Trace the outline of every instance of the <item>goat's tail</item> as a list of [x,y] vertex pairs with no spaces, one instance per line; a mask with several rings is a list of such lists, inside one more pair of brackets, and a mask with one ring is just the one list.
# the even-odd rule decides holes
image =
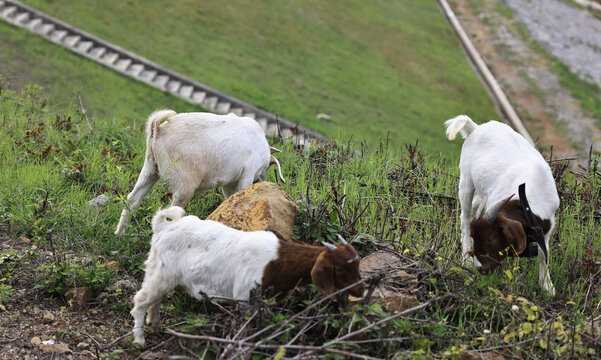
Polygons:
[[460,132],[463,138],[466,138],[479,126],[474,122],[466,115],[460,115],[445,122],[446,130],[446,134],[449,140],[454,140],[458,132]]
[[147,135],[147,144],[151,144],[149,143],[158,136],[159,127],[163,122],[168,120],[173,116],[177,114],[174,110],[157,110],[148,117],[146,129]]
[[155,214],[152,220],[151,224],[153,232],[156,233],[160,232],[169,222],[173,222],[177,221],[182,218],[185,214],[185,210],[178,206],[173,206],[166,209],[160,210]]
[[279,176],[281,180],[285,183],[287,183],[286,182],[282,175],[281,168],[279,161],[272,155],[270,155],[270,158],[269,165],[276,164],[278,171]]
[[152,154],[152,145],[153,141],[158,135],[159,126],[165,121],[169,120],[169,118],[177,114],[174,110],[157,110],[150,114],[147,121],[146,128],[147,137],[146,152],[146,159],[154,161]]

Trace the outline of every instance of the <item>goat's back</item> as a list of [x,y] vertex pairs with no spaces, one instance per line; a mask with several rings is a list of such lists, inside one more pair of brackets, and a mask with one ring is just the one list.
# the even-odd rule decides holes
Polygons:
[[[259,124],[251,118],[238,116],[232,113],[225,115],[219,115],[208,113],[198,112],[194,113],[182,113],[171,117],[160,125],[155,136],[153,144],[153,153],[161,175],[167,175],[171,172],[188,173],[194,173],[195,181],[200,177],[202,187],[209,188],[225,184],[240,177],[242,172],[249,169],[258,174],[266,170],[269,166],[270,154],[269,145]],[[209,182],[202,186],[205,180]]]
[[511,194],[517,194],[518,186],[522,183],[526,183],[527,194],[533,211],[543,218],[551,218],[555,210],[559,205],[559,201],[554,180],[549,166],[540,153],[524,138],[507,125],[496,121],[490,121],[480,125],[471,132],[463,144],[460,162],[460,171],[471,178],[476,193],[482,195],[488,193],[487,207],[499,200]]
[[171,274],[175,276],[174,281],[186,288],[191,295],[199,299],[199,291],[212,295],[237,298],[243,300],[247,299],[251,289],[255,287],[260,287],[264,268],[271,261],[277,258],[277,252],[279,241],[273,233],[265,231],[245,232],[228,227],[220,223],[208,220],[201,220],[195,216],[186,216],[177,221],[166,223],[160,232],[153,236],[151,252],[155,253],[157,265],[165,267],[165,274]]

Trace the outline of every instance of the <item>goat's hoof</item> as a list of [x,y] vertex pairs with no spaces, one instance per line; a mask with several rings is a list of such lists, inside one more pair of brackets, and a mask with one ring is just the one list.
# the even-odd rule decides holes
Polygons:
[[556,291],[554,287],[552,286],[550,287],[546,287],[543,289],[546,293],[552,297],[554,297],[556,293]]
[[133,342],[134,345],[138,347],[144,348],[145,344],[145,339],[143,338],[135,338]]
[[462,260],[462,265],[468,269],[473,267],[474,266],[474,262],[472,256],[471,256],[467,255],[469,256],[464,256]]

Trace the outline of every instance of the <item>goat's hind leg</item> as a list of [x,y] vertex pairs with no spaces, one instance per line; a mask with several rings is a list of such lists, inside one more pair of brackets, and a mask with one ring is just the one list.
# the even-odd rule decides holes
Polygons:
[[183,189],[179,190],[175,190],[172,199],[171,206],[178,206],[184,208],[186,207],[189,202],[190,202],[194,195],[195,194],[194,189]]
[[133,212],[140,206],[142,201],[150,191],[160,177],[155,166],[148,158],[145,162],[141,172],[133,190],[128,195],[126,208],[122,211],[118,225],[115,234],[118,235],[122,235],[129,221],[128,216],[129,212]]
[[158,311],[160,307],[160,302],[163,296],[173,290],[173,284],[167,281],[154,272],[148,270],[141,288],[136,294],[134,298],[134,307],[130,312],[134,319],[134,329],[133,327],[134,342],[143,346],[145,342],[144,335],[144,317],[148,312],[148,321],[151,326],[155,328],[159,326],[159,318]]

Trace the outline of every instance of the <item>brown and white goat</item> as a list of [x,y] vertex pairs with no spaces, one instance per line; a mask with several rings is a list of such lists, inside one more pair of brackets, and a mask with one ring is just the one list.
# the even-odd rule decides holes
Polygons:
[[[547,163],[538,151],[524,138],[508,126],[499,122],[493,121],[478,125],[465,115],[461,115],[445,122],[447,138],[452,141],[459,132],[465,139],[461,153],[460,164],[459,197],[461,208],[461,221],[462,245],[466,263],[472,256],[476,268],[482,272],[487,272],[499,265],[506,256],[521,254],[528,246],[528,238],[533,229],[526,217],[531,213],[542,229],[538,242],[539,272],[539,280],[541,287],[551,295],[556,293],[549,274],[548,265],[549,241],[555,222],[555,212],[559,205],[559,200],[554,179]],[[520,184],[525,184],[525,195],[521,198],[516,196]],[[528,198],[531,211],[524,208],[520,202]]]
[[135,211],[161,176],[165,178],[173,192],[173,196],[171,205],[185,207],[197,191],[221,186],[226,198],[256,181],[264,181],[270,164],[277,164],[279,176],[284,182],[279,163],[271,153],[280,151],[270,147],[260,126],[256,121],[248,117],[240,117],[232,113],[225,115],[218,115],[210,113],[177,113],[171,110],[162,110],[153,112],[148,118],[146,127],[147,135],[146,153],[143,167],[134,188],[127,196],[128,205],[122,212],[115,234],[122,235],[128,222],[129,211]]
[[201,300],[201,293],[210,295],[248,301],[252,289],[260,288],[263,294],[275,295],[284,294],[298,285],[313,283],[320,292],[327,295],[356,283],[349,291],[353,296],[362,296],[364,287],[359,271],[360,258],[352,246],[347,244],[316,246],[298,244],[280,240],[271,232],[264,231],[246,232],[234,229],[210,220],[201,220],[195,216],[186,216],[182,208],[175,206],[157,212],[152,221],[153,235],[142,286],[134,298],[134,307],[131,312],[135,320],[134,332],[134,342],[144,344],[143,322],[147,312],[147,323],[154,327],[159,326],[159,308],[162,297],[181,285],[193,297]]

